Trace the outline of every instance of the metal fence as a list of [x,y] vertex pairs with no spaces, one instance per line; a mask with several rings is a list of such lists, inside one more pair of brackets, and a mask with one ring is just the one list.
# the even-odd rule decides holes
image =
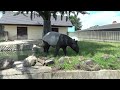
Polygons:
[[77,40],[91,40],[104,41],[120,41],[120,31],[77,31],[79,32],[69,33],[67,34],[71,37],[75,36],[79,39]]

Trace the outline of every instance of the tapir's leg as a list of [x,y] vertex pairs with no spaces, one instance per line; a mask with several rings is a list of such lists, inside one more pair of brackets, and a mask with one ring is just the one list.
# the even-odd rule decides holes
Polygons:
[[66,46],[62,47],[62,48],[64,52],[65,57],[67,53],[66,50]]
[[44,46],[43,49],[44,47],[44,52],[46,52],[46,45],[44,45]]
[[45,53],[49,53],[49,51],[50,45],[46,45],[48,46],[44,46],[44,51]]
[[56,46],[54,56],[55,57],[58,55],[60,47],[58,46]]
[[47,45],[46,49],[46,53],[50,53],[49,52],[50,45]]
[[47,53],[48,53],[50,46],[48,43],[44,42],[44,52]]

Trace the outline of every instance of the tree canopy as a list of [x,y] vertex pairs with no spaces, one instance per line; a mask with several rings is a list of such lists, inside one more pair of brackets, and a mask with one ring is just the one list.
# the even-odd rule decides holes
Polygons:
[[75,26],[75,30],[80,30],[82,27],[82,23],[80,22],[80,18],[77,17],[77,15],[73,16],[70,16],[70,20],[73,26]]

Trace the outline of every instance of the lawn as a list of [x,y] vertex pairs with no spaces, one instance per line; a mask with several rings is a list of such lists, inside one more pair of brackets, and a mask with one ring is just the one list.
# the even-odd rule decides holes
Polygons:
[[[120,69],[120,43],[116,42],[113,43],[109,42],[91,42],[85,41],[82,41],[78,42],[80,50],[79,54],[77,55],[72,49],[68,47],[67,50],[68,55],[71,59],[70,58],[71,62],[69,64],[67,61],[59,67],[65,68],[63,69],[68,70],[73,70],[75,69],[74,65],[80,63],[81,63],[81,57],[84,60],[92,59],[93,60],[103,69],[112,69],[112,70],[116,69]],[[59,64],[58,61],[59,58],[64,55],[62,49],[60,49],[59,54],[59,56],[55,57],[55,65]],[[48,57],[52,57],[54,53],[54,49],[52,48],[50,48],[50,52],[48,56]],[[104,57],[103,59],[103,55],[105,57],[105,55],[107,55],[110,57],[106,59]]]

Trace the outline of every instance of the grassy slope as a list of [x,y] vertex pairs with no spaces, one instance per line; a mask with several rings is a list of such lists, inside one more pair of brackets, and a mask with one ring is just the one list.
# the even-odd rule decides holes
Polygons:
[[[80,41],[79,43],[80,51],[78,55],[76,55],[76,53],[70,48],[69,47],[67,48],[68,56],[71,57],[71,63],[69,63],[65,62],[61,67],[64,67],[67,71],[68,69],[70,70],[75,68],[73,66],[78,63],[80,63],[80,56],[86,60],[87,59],[92,59],[97,63],[104,69],[120,69],[120,61],[118,61],[118,58],[116,58],[120,56],[120,43],[116,43],[104,42],[92,42],[84,41]],[[62,56],[63,56],[63,53],[62,48],[59,53],[60,53],[59,56],[56,57],[56,64],[58,63],[58,59]],[[108,58],[110,59],[104,60],[101,56],[105,54],[108,54],[112,57]],[[52,48],[50,48],[50,52],[49,57],[52,57],[54,52],[54,49]]]

